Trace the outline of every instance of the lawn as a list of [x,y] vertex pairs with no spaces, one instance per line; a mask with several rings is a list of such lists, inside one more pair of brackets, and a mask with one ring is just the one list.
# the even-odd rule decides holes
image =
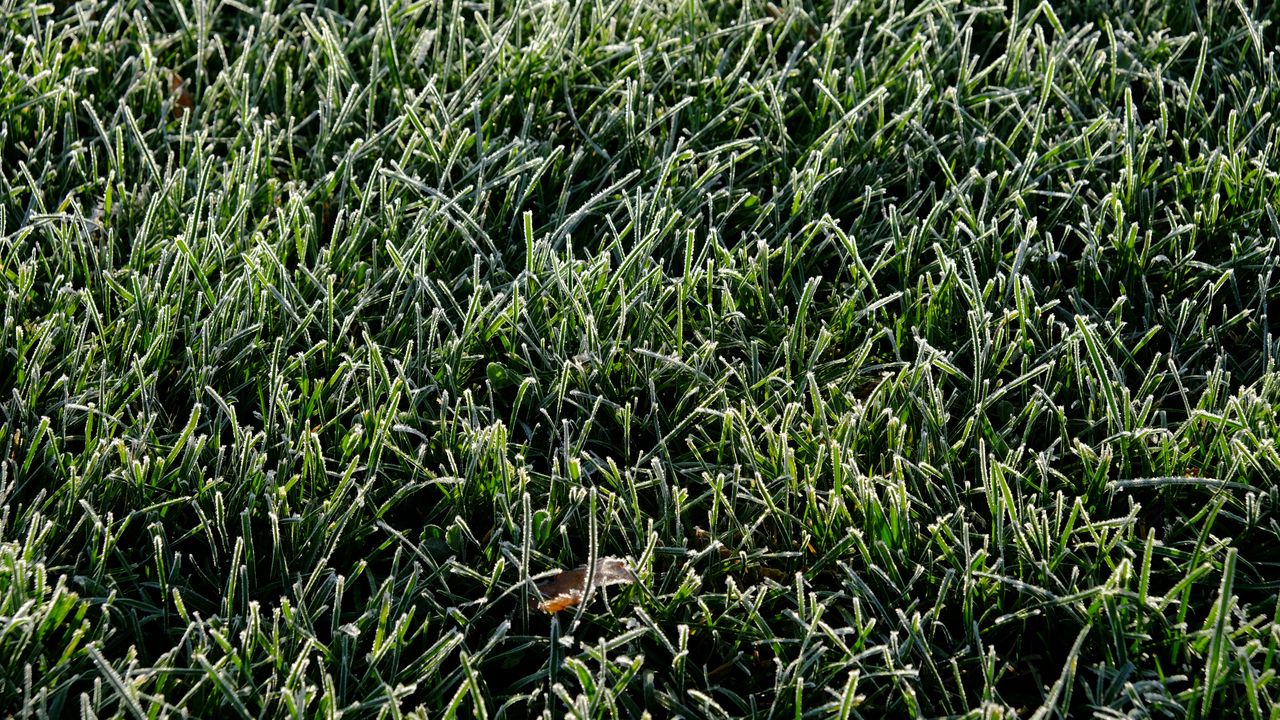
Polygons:
[[[1280,8],[1266,0],[774,0],[407,0],[351,1],[0,0],[0,717],[518,717],[1003,718],[1280,718]],[[542,597],[547,586],[582,594],[563,602]],[[576,590],[555,572],[587,567]]]

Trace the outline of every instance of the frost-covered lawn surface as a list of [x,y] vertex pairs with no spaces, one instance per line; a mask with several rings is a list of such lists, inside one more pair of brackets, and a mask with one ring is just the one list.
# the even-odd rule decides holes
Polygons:
[[[1280,718],[1280,129],[1280,10],[1265,0],[914,2],[895,0],[207,2],[0,2],[0,717],[232,717],[656,717]],[[609,571],[577,586],[552,573],[582,566]],[[538,581],[569,599],[544,601]]]

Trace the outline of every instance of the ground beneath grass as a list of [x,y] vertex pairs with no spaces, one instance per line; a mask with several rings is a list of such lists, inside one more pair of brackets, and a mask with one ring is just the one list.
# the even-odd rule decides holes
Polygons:
[[[1280,10],[1265,0],[1019,2],[551,0],[319,2],[8,1],[0,11],[0,712],[15,717],[631,717],[1280,718],[1280,129]],[[636,581],[592,588],[582,602],[551,616],[537,607],[539,577],[620,557]]]

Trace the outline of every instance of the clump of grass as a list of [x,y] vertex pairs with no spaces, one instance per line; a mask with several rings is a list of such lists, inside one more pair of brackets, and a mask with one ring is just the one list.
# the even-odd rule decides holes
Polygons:
[[[1256,0],[1179,3],[714,2],[176,3],[0,3],[0,657],[0,710],[18,716],[557,716],[1277,717],[1280,606],[1277,301],[1280,297],[1277,9]],[[553,617],[530,611],[534,575],[624,557],[638,581]]]

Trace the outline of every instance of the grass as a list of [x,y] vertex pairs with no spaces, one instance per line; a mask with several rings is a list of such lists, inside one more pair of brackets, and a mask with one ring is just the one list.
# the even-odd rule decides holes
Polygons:
[[[7,1],[0,6],[0,715],[86,717],[652,717],[1280,718],[1280,306],[1279,11],[1264,0],[1090,0],[972,4],[939,0],[336,2]],[[551,617],[528,607],[537,577],[607,556],[626,557],[639,579]]]

